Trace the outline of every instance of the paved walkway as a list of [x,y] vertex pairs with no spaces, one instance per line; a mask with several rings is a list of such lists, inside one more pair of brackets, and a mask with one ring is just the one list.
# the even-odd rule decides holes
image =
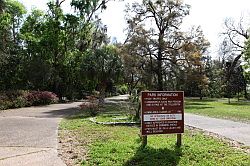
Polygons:
[[213,118],[202,116],[186,113],[185,114],[184,120],[186,125],[187,125],[208,131],[230,139],[244,144],[247,146],[250,146],[250,124],[243,123],[231,121],[229,120],[225,120]]
[[127,99],[128,101],[129,95],[126,94],[124,95],[115,96],[111,97],[105,98],[105,103],[119,103],[117,102],[121,103],[126,101]]
[[48,106],[37,107],[33,107],[0,111],[0,166],[66,166],[58,156],[57,149],[58,140],[57,142],[57,134],[58,124],[63,117],[76,113],[77,109],[76,108],[80,103],[77,102],[69,104],[56,104]]

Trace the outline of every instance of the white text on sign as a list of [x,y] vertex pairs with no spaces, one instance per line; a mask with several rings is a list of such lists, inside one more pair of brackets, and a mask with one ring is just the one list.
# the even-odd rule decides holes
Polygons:
[[182,114],[146,114],[144,115],[144,119],[145,123],[147,121],[156,121],[171,120],[182,120]]

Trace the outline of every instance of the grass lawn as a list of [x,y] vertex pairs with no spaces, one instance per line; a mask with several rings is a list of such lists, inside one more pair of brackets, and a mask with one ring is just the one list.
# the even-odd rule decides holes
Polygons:
[[[73,158],[76,165],[82,165],[93,166],[97,165],[104,166],[174,166],[178,165],[183,166],[190,166],[194,165],[207,166],[250,166],[250,158],[249,154],[235,148],[231,147],[226,143],[208,136],[203,135],[201,132],[190,130],[186,130],[183,139],[183,145],[180,149],[175,146],[176,139],[176,135],[157,135],[148,137],[148,145],[144,150],[141,146],[139,134],[140,130],[138,127],[114,126],[108,126],[95,124],[89,121],[86,115],[82,114],[63,120],[60,125],[59,135],[61,144],[71,142],[69,153],[75,153]],[[122,105],[109,105],[102,113],[96,116],[103,120],[105,116],[123,116],[127,112]],[[69,135],[71,139],[63,139]],[[82,151],[87,153],[76,153]],[[63,155],[64,160],[66,160],[64,157],[68,155]]]
[[220,118],[229,119],[233,120],[238,121],[250,122],[250,102],[245,101],[241,101],[239,102],[235,100],[231,100],[233,101],[229,105],[227,99],[206,99],[202,100],[196,99],[192,99],[186,98],[185,101],[185,112],[203,115]]
[[104,110],[106,110],[98,114],[97,118],[96,116],[96,121],[101,122],[133,122],[133,116],[135,113],[136,108],[137,110],[136,104],[132,105],[127,103],[120,103],[116,104],[106,104],[103,109]]

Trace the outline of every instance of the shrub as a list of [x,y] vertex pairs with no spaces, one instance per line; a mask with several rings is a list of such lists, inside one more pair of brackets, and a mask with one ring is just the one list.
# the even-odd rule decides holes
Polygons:
[[57,95],[51,92],[46,91],[42,91],[44,92],[41,92],[39,97],[40,97],[41,104],[48,104],[57,103],[59,99],[58,99]]
[[30,91],[32,92],[22,90],[18,90],[16,91],[4,91],[0,92],[0,110],[8,109],[13,108],[18,108],[27,106],[38,105],[45,105],[54,103],[58,102],[58,98],[57,97],[54,93],[46,91]]
[[4,109],[17,108],[23,107],[27,105],[27,100],[26,102],[25,96],[28,92],[29,91],[19,90],[12,90],[8,91],[4,91],[0,92],[0,109]]
[[12,103],[10,101],[6,100],[0,100],[0,110],[10,109],[9,108],[11,107]]
[[97,99],[95,98],[97,97],[91,96],[88,97],[89,102],[82,103],[80,106],[80,109],[84,111],[85,111],[85,112],[88,116],[92,116],[93,117],[97,115],[100,110]]
[[16,99],[11,102],[11,104],[10,108],[19,108],[27,106],[28,103],[25,97],[21,96],[18,96]]
[[125,85],[118,86],[117,92],[122,95],[128,93],[128,86],[124,84]]
[[26,96],[27,102],[28,100],[28,105],[44,105],[56,103],[58,102],[58,97],[54,93],[46,91],[32,91]]

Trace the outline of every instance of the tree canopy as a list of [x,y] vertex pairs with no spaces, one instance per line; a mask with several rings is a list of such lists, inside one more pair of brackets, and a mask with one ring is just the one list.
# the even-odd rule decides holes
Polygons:
[[[145,0],[127,5],[126,11],[127,31],[127,37],[124,43],[111,43],[107,31],[107,26],[102,23],[99,14],[108,8],[109,0],[72,0],[70,4],[75,11],[71,13],[65,13],[61,7],[65,0],[48,1],[46,11],[35,9],[28,13],[23,4],[15,0],[1,0],[0,5],[0,91],[11,90],[42,90],[55,92],[60,98],[65,97],[70,99],[81,98],[87,93],[99,91],[101,101],[109,93],[117,94],[119,87],[126,86],[130,94],[135,90],[184,90],[187,96],[198,96],[223,97],[244,93],[247,98],[247,84],[249,84],[250,52],[249,31],[240,24],[236,24],[230,20],[225,22],[226,29],[224,33],[225,39],[221,45],[221,57],[217,59],[212,58],[208,51],[210,44],[204,35],[200,26],[191,25],[191,29],[184,31],[181,27],[183,19],[188,16],[191,9],[189,5],[179,0]],[[246,43],[238,42],[238,37],[242,37]]]

